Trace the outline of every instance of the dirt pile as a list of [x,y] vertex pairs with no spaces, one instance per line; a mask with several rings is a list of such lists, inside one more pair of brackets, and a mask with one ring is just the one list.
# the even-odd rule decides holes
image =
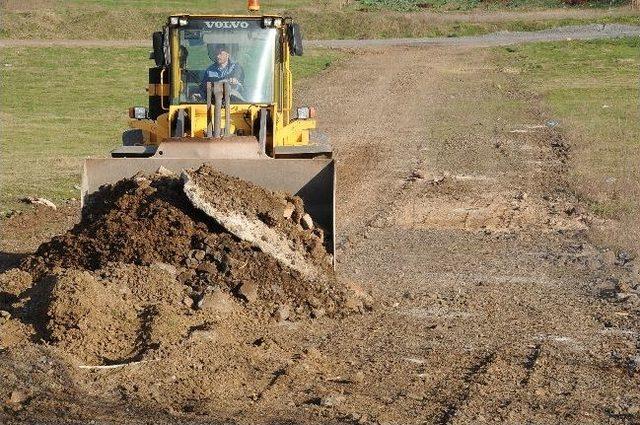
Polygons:
[[305,212],[301,199],[281,194],[275,196],[263,188],[220,173],[210,166],[205,165],[196,170],[185,170],[181,177],[184,184],[184,191],[193,205],[214,219],[226,229],[241,239],[249,242],[287,267],[297,271],[307,279],[317,279],[328,269],[332,259],[327,253],[324,246],[324,231],[315,227],[310,215]]
[[159,266],[138,266],[120,265],[94,273],[67,269],[56,277],[51,288],[51,294],[47,308],[46,338],[57,346],[91,364],[115,364],[141,360],[180,341],[182,327],[188,329],[190,308],[181,302],[188,294],[187,288],[176,281],[174,276]]
[[[208,201],[226,199],[226,212],[241,212],[246,219],[258,219],[263,226],[286,238],[289,249],[315,269],[313,278],[261,249],[253,243],[230,233],[210,216],[194,207],[183,191],[183,181],[176,175],[158,174],[150,177],[138,176],[101,189],[90,201],[94,207],[84,212],[81,222],[68,232],[44,244],[16,270],[1,275],[1,307],[14,315],[6,322],[30,326],[22,333],[34,340],[44,340],[89,364],[109,365],[162,357],[177,348],[194,334],[216,322],[241,319],[245,322],[280,322],[325,316],[340,317],[365,308],[366,301],[336,281],[331,267],[332,259],[323,245],[323,232],[312,223],[300,198],[274,193],[204,167],[188,172],[204,188]],[[16,342],[2,339],[2,346],[12,345]]]
[[35,254],[24,263],[23,268],[38,278],[57,268],[95,271],[108,267],[113,263],[144,265],[163,263],[175,274],[178,281],[192,289],[191,296],[196,307],[208,293],[218,289],[228,292],[262,313],[273,314],[284,304],[291,310],[291,317],[309,316],[323,309],[325,313],[334,314],[344,300],[344,292],[335,281],[331,269],[331,258],[323,246],[323,233],[321,229],[301,224],[307,215],[299,198],[274,193],[204,167],[196,172],[199,183],[206,181],[206,186],[216,198],[234,199],[228,203],[238,211],[260,218],[265,225],[276,229],[286,236],[290,250],[312,263],[322,278],[312,280],[246,241],[240,240],[204,213],[194,208],[183,192],[183,182],[176,176],[137,177],[103,189],[91,201],[96,207],[85,213],[80,223],[70,231],[42,245]]

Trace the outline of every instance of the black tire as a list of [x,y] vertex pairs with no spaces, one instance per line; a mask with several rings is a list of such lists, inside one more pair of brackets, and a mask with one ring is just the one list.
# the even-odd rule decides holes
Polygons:
[[122,142],[123,146],[140,146],[144,144],[144,140],[142,130],[138,129],[131,129],[123,132],[122,135]]

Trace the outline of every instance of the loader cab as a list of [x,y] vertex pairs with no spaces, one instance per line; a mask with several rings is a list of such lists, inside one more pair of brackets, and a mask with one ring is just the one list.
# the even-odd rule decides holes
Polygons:
[[[210,81],[225,81],[233,79],[231,100],[235,113],[262,106],[274,108],[272,118],[277,114],[281,115],[281,124],[285,127],[292,119],[292,104],[290,56],[302,54],[302,42],[298,25],[293,23],[291,19],[278,16],[211,16],[177,15],[170,17],[161,32],[154,33],[152,58],[156,61],[156,67],[152,68],[149,75],[150,87],[149,118],[156,119],[167,112],[170,120],[174,120],[174,111],[186,105],[202,105],[206,104],[205,82]],[[223,47],[230,58],[228,64],[218,64],[217,52]],[[243,132],[251,132],[251,128],[243,128]],[[233,68],[235,72],[225,73],[229,68]],[[239,129],[243,124],[237,122]]]
[[274,94],[276,62],[282,62],[281,58],[276,59],[276,53],[281,54],[277,48],[278,30],[275,26],[266,27],[261,19],[245,20],[221,20],[215,21],[200,19],[192,19],[187,26],[178,28],[179,59],[180,65],[177,70],[180,83],[173,103],[204,103],[203,82],[233,80],[231,102],[236,103],[261,104],[271,104],[276,102]]

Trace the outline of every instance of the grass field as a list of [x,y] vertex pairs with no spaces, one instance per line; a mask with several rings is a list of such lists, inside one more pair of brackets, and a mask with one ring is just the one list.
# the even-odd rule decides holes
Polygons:
[[[302,26],[307,39],[379,38],[396,37],[461,36],[483,34],[503,30],[517,31],[536,30],[572,24],[621,22],[640,25],[640,13],[624,6],[619,8],[620,0],[603,1],[595,0],[587,5],[606,5],[612,9],[588,7],[567,9],[560,0],[549,0],[494,2],[480,2],[476,0],[366,1],[325,0],[319,1],[301,0],[285,1],[263,1],[263,12],[280,13],[293,16]],[[2,0],[2,12],[0,16],[0,36],[6,38],[51,39],[146,39],[154,29],[161,27],[170,13],[246,13],[244,1],[218,0],[178,0],[159,2],[148,0],[40,0]],[[430,5],[428,9],[399,7],[400,3]],[[553,10],[540,10],[541,7],[561,7]],[[523,13],[530,9],[539,11],[532,14]],[[464,13],[450,13],[457,10]],[[465,13],[471,10],[477,13]]]
[[558,0],[516,0],[494,1],[472,0],[359,0],[359,5],[360,9],[366,8],[379,9],[389,9],[399,11],[418,11],[422,9],[451,10],[475,10],[479,9],[488,10],[513,9],[550,8],[566,7],[578,4],[582,7],[599,8],[613,7],[628,4],[626,0],[615,0],[611,1],[601,0],[588,0],[580,2],[574,2]]
[[[120,143],[120,135],[127,122],[126,111],[129,106],[147,104],[146,90],[147,76],[146,69],[149,65],[147,49],[22,48],[0,50],[2,57],[0,65],[0,116],[2,127],[0,170],[0,210],[5,211],[20,207],[19,199],[25,196],[43,196],[58,202],[78,195],[78,190],[73,186],[78,185],[82,158],[91,155],[105,156]],[[343,56],[339,53],[321,50],[315,50],[295,59],[292,66],[295,77],[304,78],[321,71]]]
[[618,228],[610,230],[616,235],[607,235],[609,239],[614,239],[623,247],[632,247],[640,252],[640,160],[640,96],[638,71],[640,66],[640,38],[629,38],[619,40],[558,43],[543,43],[496,49],[498,63],[512,72],[518,73],[529,89],[543,96],[543,101],[560,125],[571,146],[570,181],[578,196],[582,198],[595,214],[618,221]]

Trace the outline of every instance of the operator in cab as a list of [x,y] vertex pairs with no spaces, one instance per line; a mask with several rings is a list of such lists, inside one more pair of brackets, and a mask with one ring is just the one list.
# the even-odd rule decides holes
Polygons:
[[209,55],[215,62],[205,70],[204,75],[199,87],[199,93],[202,98],[206,97],[206,86],[207,82],[212,82],[227,81],[231,84],[231,89],[242,96],[245,75],[242,66],[238,63],[231,59],[230,50],[228,46],[221,44],[207,47],[210,49],[213,47]]

